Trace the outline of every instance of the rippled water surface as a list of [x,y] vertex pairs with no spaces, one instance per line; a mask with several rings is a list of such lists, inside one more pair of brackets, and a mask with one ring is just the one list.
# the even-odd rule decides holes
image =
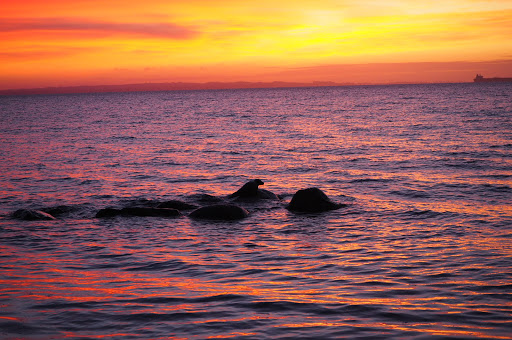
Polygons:
[[[218,338],[251,339],[512,339],[512,84],[447,84],[283,89],[200,91],[0,97],[0,339],[114,338],[119,339],[195,339]],[[206,206],[214,196],[222,200],[251,178],[262,178],[265,188],[281,196],[281,201],[240,202],[250,213],[249,217],[232,223],[192,220],[186,211],[178,218],[134,217],[95,218],[101,208],[153,204],[172,199]],[[296,190],[318,186],[333,200],[347,204],[346,208],[318,214],[296,214],[284,209]],[[13,219],[11,214],[20,208],[49,211],[57,220],[29,221]]]

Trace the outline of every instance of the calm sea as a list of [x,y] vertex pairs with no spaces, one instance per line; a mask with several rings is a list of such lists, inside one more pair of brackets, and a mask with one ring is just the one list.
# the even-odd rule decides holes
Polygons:
[[[5,339],[340,339],[512,339],[512,84],[467,84],[377,86],[22,96],[0,97],[0,338]],[[243,203],[251,216],[235,223],[191,220],[186,214],[177,218],[145,217],[94,218],[98,209],[155,203],[173,199],[205,206],[205,198],[224,197],[254,177],[264,180],[264,188],[282,196],[282,201]],[[318,214],[294,214],[283,208],[298,189],[319,187],[334,201],[349,204],[343,209]],[[26,221],[10,218],[20,208],[51,211],[57,219],[49,221]]]

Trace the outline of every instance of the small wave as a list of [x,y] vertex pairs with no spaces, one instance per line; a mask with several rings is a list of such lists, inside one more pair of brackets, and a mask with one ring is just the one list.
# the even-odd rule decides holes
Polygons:
[[184,322],[188,320],[207,319],[213,319],[224,318],[234,316],[230,313],[226,312],[206,312],[193,311],[189,312],[160,313],[133,313],[121,315],[114,316],[113,319],[120,322],[135,322],[139,323],[172,321],[177,321]]
[[511,292],[512,290],[512,284],[504,284],[502,285],[486,285],[471,287],[467,287],[467,290],[488,293]]
[[219,302],[237,301],[242,300],[247,300],[247,297],[242,295],[234,294],[220,294],[218,295],[206,296],[197,298],[189,299],[190,302],[198,303]]
[[167,297],[149,297],[145,298],[138,298],[134,299],[118,300],[112,301],[112,303],[119,304],[139,304],[146,305],[163,304],[167,305],[168,304],[173,304],[182,303],[187,301],[190,300],[185,298]]
[[138,138],[134,136],[133,136],[114,136],[109,138],[114,141],[119,141],[134,140]]
[[95,256],[96,258],[101,259],[116,259],[126,257],[128,257],[132,255],[128,253],[124,253],[126,254],[100,254]]
[[432,322],[437,320],[435,316],[427,316],[430,314],[421,311],[421,315],[417,313],[413,313],[413,312],[409,310],[406,312],[381,312],[377,314],[380,318],[391,320],[394,322]]
[[377,305],[350,304],[346,304],[348,305],[343,305],[336,308],[336,310],[339,314],[352,315],[359,315],[363,317],[367,316],[368,317],[373,317],[373,316],[381,311],[381,307]]
[[154,175],[142,174],[132,174],[131,176],[130,174],[130,179],[139,180],[149,180],[155,178],[155,176]]
[[174,271],[178,270],[191,269],[192,265],[176,259],[171,260],[160,262],[155,262],[128,268],[124,269],[126,271]]
[[393,286],[397,284],[392,282],[383,281],[369,280],[371,281],[366,281],[357,283],[357,285],[368,286]]
[[378,182],[383,183],[395,181],[393,179],[385,178],[360,178],[358,179],[351,180],[348,182],[353,183],[359,183],[374,182]]
[[147,163],[157,166],[166,166],[164,167],[173,166],[181,166],[186,165],[186,164],[179,162],[166,159],[157,157],[153,158]]
[[306,303],[286,301],[260,301],[242,305],[247,309],[259,312],[285,313],[302,314],[329,315],[336,314],[340,313],[336,309],[323,306],[319,304],[311,303]]
[[479,186],[485,191],[488,191],[498,193],[508,193],[512,192],[512,188],[510,186],[506,185],[501,185],[487,184],[483,184]]
[[450,159],[444,161],[444,165],[447,167],[456,168],[467,169],[478,170],[485,169],[489,168],[489,165],[485,163],[483,165],[481,160],[460,160],[458,161]]
[[412,210],[404,211],[398,214],[403,218],[406,219],[432,219],[437,218],[443,214],[443,213],[430,210],[420,210],[414,209]]
[[495,145],[491,145],[490,148],[499,148],[508,149],[512,149],[512,143],[507,143],[509,144]]
[[42,334],[43,328],[35,326],[30,325],[19,321],[10,320],[8,321],[0,321],[0,335],[7,333],[25,335]]
[[178,151],[180,151],[174,148],[165,148],[163,149],[157,150],[154,152],[159,153],[174,153]]
[[512,175],[508,174],[488,174],[486,175],[482,175],[480,176],[486,178],[503,179],[507,179],[512,177]]
[[79,183],[79,185],[88,185],[96,183],[100,183],[100,181],[99,180],[87,179],[88,180],[84,180]]
[[390,194],[395,195],[411,198],[419,199],[422,198],[430,198],[431,196],[429,193],[421,190],[409,189],[403,189],[401,190],[394,190],[390,192]]
[[80,250],[84,252],[94,252],[102,250],[107,249],[105,246],[84,246],[83,248],[82,246]]
[[201,177],[189,177],[185,178],[170,178],[165,180],[166,183],[188,183],[207,182],[211,182],[212,180],[211,178]]
[[63,182],[76,181],[76,179],[68,176],[63,177],[54,178],[46,179],[42,179],[42,181],[47,181],[47,180],[55,182]]
[[98,301],[76,302],[55,301],[53,302],[39,304],[29,307],[30,309],[43,310],[69,309],[74,309],[78,308],[81,309],[93,309],[99,306],[105,305],[105,301]]

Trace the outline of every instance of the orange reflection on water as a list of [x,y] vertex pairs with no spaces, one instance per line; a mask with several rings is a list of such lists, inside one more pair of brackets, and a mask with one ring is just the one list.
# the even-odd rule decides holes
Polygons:
[[21,321],[21,319],[20,318],[5,316],[0,316],[0,319],[8,320],[13,321]]
[[[376,323],[371,323],[358,324],[353,322],[353,319],[345,319],[350,322],[343,322],[341,321],[333,322],[315,321],[299,323],[292,323],[282,324],[276,327],[300,328],[307,327],[341,327],[372,328],[372,327],[385,329],[396,330],[411,332],[416,332],[420,331],[423,333],[428,333],[437,336],[469,336],[479,338],[489,338],[489,335],[483,332],[478,332],[474,329],[488,330],[493,328],[487,327],[470,326],[456,325],[458,326],[447,325],[440,323],[414,323],[408,326],[405,326],[401,324],[385,323],[380,322]],[[470,328],[470,330],[435,329],[431,326],[444,327]],[[506,336],[497,336],[493,335],[492,339],[511,339]]]

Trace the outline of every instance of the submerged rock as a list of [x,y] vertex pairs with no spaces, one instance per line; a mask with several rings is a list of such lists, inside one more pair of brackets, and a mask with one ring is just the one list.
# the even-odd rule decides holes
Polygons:
[[160,202],[157,206],[157,208],[162,208],[182,210],[191,210],[196,209],[200,206],[177,200],[170,200],[168,201]]
[[217,203],[225,201],[223,199],[212,195],[206,194],[196,194],[189,197],[197,202],[207,204],[212,203]]
[[198,208],[199,206],[182,201],[173,199],[164,201],[142,198],[137,198],[135,199],[131,199],[127,200],[124,206],[129,208],[134,207],[139,207],[162,208],[167,208],[181,210],[190,210]]
[[257,196],[257,198],[261,199],[280,200],[280,197],[272,192],[268,190],[264,189],[258,189]]
[[120,210],[123,216],[138,216],[143,217],[147,216],[164,217],[174,217],[182,215],[177,209],[163,208],[141,207],[127,207]]
[[121,209],[109,208],[102,209],[98,211],[95,217],[100,218],[106,218],[110,217],[121,216],[154,217],[176,217],[181,216],[181,212],[175,209],[165,208],[139,207],[126,207]]
[[113,217],[121,215],[121,211],[120,209],[110,208],[105,208],[98,211],[95,216],[97,218],[104,218]]
[[321,190],[317,188],[308,188],[297,191],[292,198],[292,199],[286,209],[296,212],[321,212],[338,209],[347,205],[343,204],[337,203],[331,201],[327,195]]
[[55,216],[60,217],[64,215],[67,215],[77,210],[76,206],[63,205],[59,205],[57,206],[47,207],[40,210],[53,216]]
[[190,213],[189,217],[196,219],[224,220],[237,220],[245,218],[250,214],[246,209],[235,205],[227,204],[217,204],[199,208],[195,210]]
[[12,213],[11,217],[16,219],[23,220],[31,221],[32,220],[55,220],[56,218],[50,214],[43,211],[38,210],[20,209]]

